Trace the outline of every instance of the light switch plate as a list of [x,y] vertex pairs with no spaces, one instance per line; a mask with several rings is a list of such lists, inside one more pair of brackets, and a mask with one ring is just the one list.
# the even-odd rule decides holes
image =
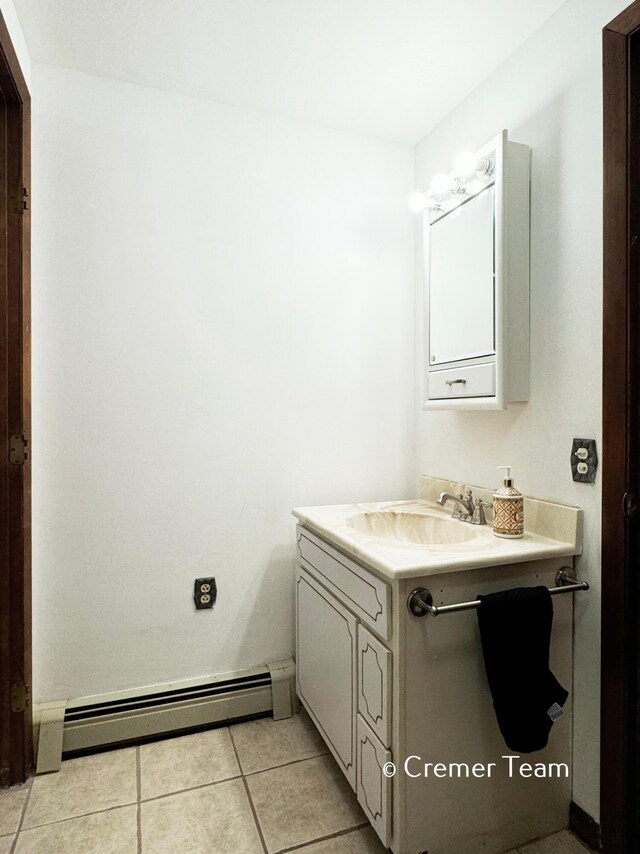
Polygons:
[[571,466],[573,481],[591,484],[595,483],[598,460],[595,439],[588,439],[574,438],[572,443],[571,460]]

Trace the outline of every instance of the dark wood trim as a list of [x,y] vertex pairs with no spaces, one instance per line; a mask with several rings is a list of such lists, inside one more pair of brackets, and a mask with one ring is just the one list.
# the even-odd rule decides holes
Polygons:
[[640,419],[640,170],[640,2],[634,3],[603,30],[604,193],[603,292],[603,418],[602,535],[601,808],[602,849],[609,854],[623,854],[640,849],[638,807],[640,711],[638,707],[639,624],[638,591],[638,516],[623,510],[624,494],[640,495],[640,456],[638,449]]
[[20,466],[10,461],[9,438],[15,435],[23,435],[29,439],[31,430],[30,287],[30,211],[24,208],[24,190],[30,191],[30,94],[4,19],[0,13],[0,248],[0,313],[2,320],[0,331],[0,430],[2,434],[0,442],[0,787],[23,782],[33,771],[32,718],[30,700],[25,708],[12,709],[13,686],[25,686],[29,696],[31,688],[31,482],[30,462]]
[[640,28],[640,7],[636,1],[622,12],[604,28],[604,32],[617,33],[627,37],[633,34],[636,29]]
[[570,805],[569,821],[570,827],[574,834],[579,838],[594,851],[599,852],[602,850],[601,839],[601,829],[599,824],[585,811],[574,802],[572,801]]

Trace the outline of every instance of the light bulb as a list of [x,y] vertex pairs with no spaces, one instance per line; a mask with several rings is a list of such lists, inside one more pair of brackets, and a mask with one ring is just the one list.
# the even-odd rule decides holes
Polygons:
[[433,176],[430,185],[431,190],[437,195],[444,195],[449,191],[451,182],[448,174],[441,172]]
[[454,166],[455,172],[463,178],[478,174],[485,176],[491,174],[492,168],[492,164],[490,158],[486,157],[479,157],[474,151],[464,151],[456,158]]
[[413,213],[418,214],[424,211],[427,206],[427,198],[425,193],[421,191],[415,191],[410,197],[408,201],[409,208]]
[[454,166],[456,173],[462,176],[470,176],[478,170],[478,158],[474,151],[464,151],[457,156]]

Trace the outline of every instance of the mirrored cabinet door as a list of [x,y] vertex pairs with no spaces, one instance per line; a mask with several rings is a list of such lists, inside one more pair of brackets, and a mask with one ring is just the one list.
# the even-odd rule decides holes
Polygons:
[[495,354],[495,333],[494,188],[491,187],[433,223],[429,230],[429,320],[430,364],[435,365]]

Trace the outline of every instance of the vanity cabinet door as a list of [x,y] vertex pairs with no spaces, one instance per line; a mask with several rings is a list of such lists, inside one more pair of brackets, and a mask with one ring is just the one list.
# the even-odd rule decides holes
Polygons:
[[358,715],[357,728],[357,756],[358,768],[356,793],[359,802],[376,832],[384,845],[388,847],[391,831],[391,779],[383,773],[384,765],[391,761],[391,752],[384,747],[360,715]]
[[358,710],[362,716],[385,746],[389,747],[391,742],[391,695],[392,653],[385,647],[363,626],[358,625]]
[[297,578],[297,600],[296,673],[297,691],[299,696],[354,790],[356,786],[355,730],[356,722],[356,710],[357,620],[341,604],[306,572],[299,567]]

